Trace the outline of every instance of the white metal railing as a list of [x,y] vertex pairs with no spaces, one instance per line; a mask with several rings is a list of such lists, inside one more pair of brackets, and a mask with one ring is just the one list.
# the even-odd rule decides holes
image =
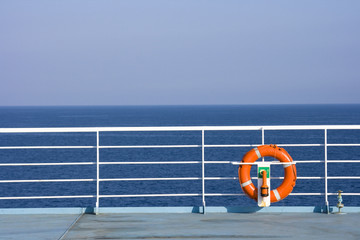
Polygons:
[[[206,161],[205,156],[205,148],[230,148],[253,147],[259,146],[265,144],[265,132],[275,130],[320,130],[324,131],[324,143],[306,144],[277,144],[281,147],[324,147],[325,156],[323,160],[307,160],[295,161],[296,164],[309,163],[324,163],[325,172],[324,177],[318,176],[309,177],[299,176],[297,179],[301,180],[306,179],[324,179],[325,184],[324,188],[324,192],[312,193],[293,193],[290,195],[317,196],[325,196],[325,204],[328,210],[329,208],[328,196],[338,194],[328,192],[328,179],[360,179],[360,176],[328,176],[328,163],[360,163],[360,160],[328,160],[328,147],[338,146],[347,147],[359,147],[360,143],[338,143],[334,144],[328,143],[328,130],[339,130],[360,129],[360,125],[304,125],[300,126],[207,126],[185,127],[103,127],[81,128],[0,128],[0,133],[12,134],[13,133],[96,133],[96,146],[0,146],[0,150],[9,149],[96,149],[96,162],[26,163],[0,163],[0,167],[9,166],[48,166],[71,165],[96,165],[96,177],[88,179],[49,179],[27,180],[0,180],[0,183],[23,183],[46,182],[96,182],[96,193],[92,195],[49,196],[0,197],[0,200],[19,199],[41,199],[64,198],[96,198],[96,213],[99,207],[100,198],[147,197],[197,196],[201,196],[204,209],[206,205],[205,198],[209,196],[240,196],[245,194],[231,193],[205,193],[205,184],[206,180],[228,180],[237,179],[237,177],[205,177],[205,168],[206,164],[240,164],[239,162],[231,161]],[[121,165],[147,164],[201,164],[201,177],[147,178],[100,178],[100,165]],[[193,145],[129,145],[100,145],[100,132],[123,132],[131,132],[187,131],[197,131],[201,136],[201,145],[197,144]],[[100,160],[100,149],[109,149],[111,148],[201,148],[202,156],[201,161],[147,161],[135,162],[131,161],[115,162],[104,162]],[[201,180],[202,184],[202,188],[201,193],[135,194],[104,195],[100,194],[100,182],[113,181],[155,181],[164,181],[181,180],[185,181],[192,180]],[[241,131],[244,130],[261,131],[261,144],[205,144],[205,132],[212,131]],[[343,195],[349,195],[360,196],[360,193],[343,193]],[[274,179],[283,179],[283,177],[271,177]]]

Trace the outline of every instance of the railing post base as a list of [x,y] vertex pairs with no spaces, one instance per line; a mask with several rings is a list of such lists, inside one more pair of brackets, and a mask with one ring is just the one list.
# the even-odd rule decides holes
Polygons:
[[206,213],[205,208],[206,208],[204,204],[202,207],[201,206],[199,210],[201,210],[199,212],[203,214],[205,214]]
[[328,203],[324,203],[326,204],[322,206],[321,209],[321,213],[330,214],[331,209],[330,208],[329,204]]
[[325,207],[326,209],[326,213],[329,214],[330,214],[330,210],[329,203],[327,202]]

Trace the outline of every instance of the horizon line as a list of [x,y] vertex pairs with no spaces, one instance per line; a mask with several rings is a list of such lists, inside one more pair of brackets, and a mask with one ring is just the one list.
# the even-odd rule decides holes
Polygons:
[[298,105],[296,106],[305,105],[360,105],[360,103],[256,103],[254,104],[126,104],[122,105],[110,104],[103,104],[105,105],[100,104],[90,105],[92,104],[66,105],[0,105],[0,107],[172,107],[170,106],[177,107],[184,106],[188,107],[195,106],[255,106],[266,105],[271,106],[269,105],[276,106],[274,105],[280,106],[285,105],[289,106],[290,105]]

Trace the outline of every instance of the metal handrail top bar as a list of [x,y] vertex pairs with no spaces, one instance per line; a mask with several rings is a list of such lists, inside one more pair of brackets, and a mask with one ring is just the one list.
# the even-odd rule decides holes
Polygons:
[[184,126],[168,127],[164,126],[150,127],[72,127],[68,128],[66,127],[44,128],[0,128],[0,133],[25,133],[66,132],[94,132],[103,131],[101,132],[110,131],[191,131],[214,130],[275,130],[320,130],[327,129],[329,130],[334,129],[338,130],[345,129],[360,129],[360,125],[280,125],[276,126]]

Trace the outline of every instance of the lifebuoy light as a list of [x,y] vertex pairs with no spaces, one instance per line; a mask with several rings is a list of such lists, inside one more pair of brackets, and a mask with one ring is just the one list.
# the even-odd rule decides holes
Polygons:
[[[284,179],[280,186],[270,192],[270,199],[271,203],[280,201],[285,198],[291,193],[296,182],[296,168],[291,157],[286,150],[275,145],[262,145],[247,152],[242,159],[242,163],[253,163],[260,158],[265,157],[272,157],[284,163],[290,163],[288,164],[283,164],[284,170]],[[258,190],[251,181],[250,172],[252,165],[240,165],[238,171],[240,184],[242,189],[247,196],[257,201],[258,195]]]

